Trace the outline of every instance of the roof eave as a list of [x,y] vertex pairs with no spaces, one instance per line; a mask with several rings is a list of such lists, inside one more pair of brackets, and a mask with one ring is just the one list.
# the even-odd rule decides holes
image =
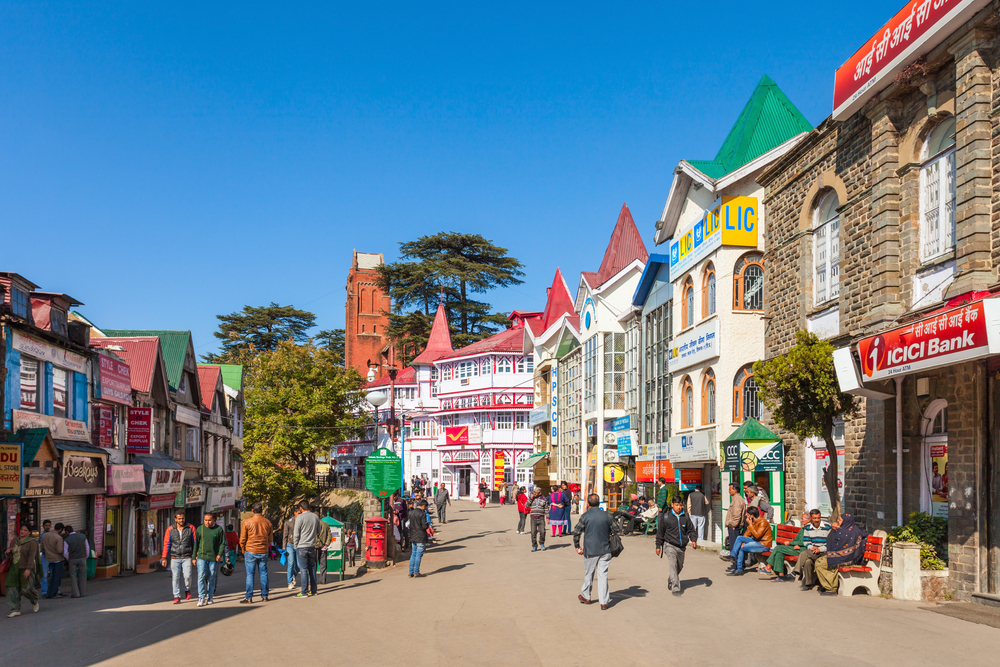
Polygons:
[[720,191],[734,184],[766,166],[773,161],[778,159],[793,149],[808,136],[810,132],[802,132],[746,164],[720,178],[716,183],[716,189]]

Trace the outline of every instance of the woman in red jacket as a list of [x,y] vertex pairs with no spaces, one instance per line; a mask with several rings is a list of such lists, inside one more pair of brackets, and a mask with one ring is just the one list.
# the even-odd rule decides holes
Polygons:
[[516,502],[519,515],[519,519],[517,531],[518,534],[525,534],[525,525],[527,517],[530,511],[528,507],[528,499],[526,495],[524,487],[520,487],[516,493]]

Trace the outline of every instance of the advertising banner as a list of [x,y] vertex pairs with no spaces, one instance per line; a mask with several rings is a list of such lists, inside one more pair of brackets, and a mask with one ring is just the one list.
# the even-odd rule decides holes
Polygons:
[[493,490],[499,490],[504,482],[504,476],[505,458],[503,452],[494,452],[493,457]]
[[0,448],[0,497],[5,496],[19,497],[23,495],[24,482],[22,452],[23,448],[23,443],[1,443]]
[[682,278],[684,273],[716,249],[724,245],[730,246],[757,247],[758,239],[758,203],[756,197],[736,196],[724,196],[716,201],[711,208],[705,210],[702,218],[684,232],[676,235],[670,243],[670,277],[674,281]]
[[722,443],[724,458],[723,470],[729,472],[736,472],[741,470],[745,472],[780,472],[784,470],[784,448],[782,442],[780,440],[767,442],[753,441],[730,441]]
[[529,427],[533,428],[546,422],[549,421],[549,409],[546,405],[542,407],[533,409],[529,412]]
[[94,513],[94,549],[96,554],[102,554],[104,546],[104,539],[106,520],[106,498],[103,494],[95,496]]
[[206,506],[206,511],[212,511],[234,507],[236,502],[236,491],[235,487],[230,486],[226,487],[208,487],[207,493]]
[[633,430],[622,432],[616,432],[617,439],[616,443],[617,449],[617,453],[619,457],[632,456],[637,456],[640,454],[638,440],[638,432]]
[[668,351],[668,371],[675,372],[714,358],[720,356],[719,339],[719,319],[715,318],[678,335],[674,338]]
[[92,413],[92,443],[96,446],[110,448],[114,447],[113,433],[114,421],[114,409],[110,406],[95,404]]
[[150,472],[147,495],[170,494],[172,504],[175,493],[180,492],[183,485],[184,479],[185,471],[181,469],[155,469]]
[[646,459],[643,457],[636,461],[636,482],[652,483],[662,477],[664,477],[668,483],[674,482],[675,476],[675,470],[669,460],[661,460]]
[[135,408],[133,407],[129,409],[127,445],[127,452],[137,454],[147,454],[151,452],[151,427],[152,423],[151,416],[152,408]]
[[683,435],[673,436],[669,439],[668,446],[669,457],[674,463],[690,461],[714,461],[717,457],[717,451],[715,445],[715,428],[707,430],[695,432]]
[[146,484],[142,465],[110,465],[108,472],[108,495],[124,495],[134,493],[145,493],[146,488]]
[[445,427],[445,445],[466,445],[470,444],[469,437],[469,426],[455,426],[453,427]]
[[72,420],[21,410],[11,410],[14,424],[14,430],[37,428],[47,428],[54,440],[69,440],[90,443],[91,439],[91,433],[85,421]]
[[680,479],[679,488],[682,491],[692,491],[698,486],[702,485],[702,475],[703,471],[700,469],[681,469],[678,471]]
[[111,357],[105,354],[99,354],[99,388],[100,394],[98,398],[105,401],[117,403],[128,406],[132,404],[131,393],[130,366],[125,362]]
[[[819,489],[818,508],[824,516],[828,516],[832,510],[832,504],[825,476],[830,460],[829,452],[822,446],[815,449],[815,463],[812,470],[814,487]],[[839,492],[842,497],[845,477],[845,462],[844,458],[845,450],[838,448],[837,453],[838,485]]]
[[87,373],[87,360],[82,356],[25,335],[17,331],[12,331],[12,348],[36,359],[52,363],[57,366],[79,373]]
[[948,471],[948,445],[943,443],[930,445],[931,469],[931,499],[932,515],[936,517],[948,518],[948,496],[949,492]]

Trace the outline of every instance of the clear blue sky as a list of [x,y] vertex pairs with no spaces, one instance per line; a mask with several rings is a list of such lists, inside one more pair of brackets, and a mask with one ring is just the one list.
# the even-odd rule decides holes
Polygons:
[[64,291],[86,303],[81,312],[104,327],[192,329],[199,354],[214,349],[215,315],[274,301],[312,310],[323,329],[343,326],[345,282],[353,248],[396,258],[398,242],[443,230],[478,232],[508,249],[527,266],[524,286],[488,295],[497,310],[540,309],[557,265],[574,291],[580,270],[596,270],[622,202],[627,202],[651,251],[652,233],[679,159],[711,159],[762,73],[771,76],[814,125],[831,113],[834,70],[903,5],[903,0],[851,0],[832,8],[822,3],[651,3],[633,7],[617,3],[412,3],[284,3],[109,3],[0,3],[0,268],[21,273],[48,291]]

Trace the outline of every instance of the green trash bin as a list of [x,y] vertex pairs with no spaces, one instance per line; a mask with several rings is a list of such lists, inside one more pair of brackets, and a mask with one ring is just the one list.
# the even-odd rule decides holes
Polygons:
[[96,575],[97,558],[93,556],[87,557],[87,566],[86,573],[87,579],[94,579]]
[[328,515],[321,520],[328,524],[330,528],[332,540],[327,553],[327,565],[326,572],[330,574],[337,574],[340,582],[344,580],[344,538],[343,523],[340,522]]

